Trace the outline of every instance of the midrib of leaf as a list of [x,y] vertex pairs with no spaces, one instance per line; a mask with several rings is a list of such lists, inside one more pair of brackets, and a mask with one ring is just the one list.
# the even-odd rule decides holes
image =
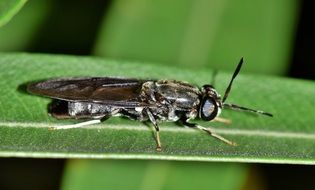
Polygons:
[[[79,158],[158,159],[181,160],[256,162],[315,164],[315,137],[313,104],[314,85],[312,82],[262,76],[239,75],[235,83],[228,101],[256,108],[260,108],[273,113],[276,117],[272,118],[263,116],[257,117],[247,114],[224,110],[222,116],[230,119],[234,122],[228,126],[217,123],[209,123],[196,121],[204,126],[213,126],[214,131],[238,143],[238,147],[230,147],[212,138],[200,131],[184,128],[168,123],[161,124],[161,138],[164,148],[162,152],[155,152],[155,142],[153,136],[153,129],[136,121],[129,121],[117,118],[110,119],[104,123],[79,129],[48,131],[47,127],[72,123],[78,121],[58,121],[46,115],[47,99],[20,93],[16,90],[17,86],[29,81],[60,76],[124,76],[144,78],[165,78],[183,80],[202,85],[211,78],[210,71],[193,71],[177,68],[169,68],[142,64],[82,57],[23,54],[1,54],[0,59],[1,78],[0,86],[4,92],[0,96],[0,104],[2,108],[0,112],[0,156],[39,157],[63,157]],[[217,78],[216,86],[219,92],[223,92],[231,74],[220,72]]]
[[[230,128],[231,129],[221,129],[217,128],[215,129],[211,129],[215,132],[219,134],[229,135],[252,136],[257,136],[269,138],[283,138],[302,139],[306,139],[315,140],[315,134],[296,132],[271,131],[263,130],[250,130]],[[143,126],[127,125],[119,124],[111,125],[96,124],[86,127],[81,127],[87,129],[101,129],[122,130],[126,130],[124,129],[135,131],[151,131],[147,127]],[[42,128],[46,128],[48,129],[52,127],[59,127],[56,124],[47,122],[36,122],[32,123],[24,122],[0,122],[0,126],[13,127],[19,127]],[[197,133],[196,129],[186,128],[168,128],[163,129],[164,132],[183,133]]]

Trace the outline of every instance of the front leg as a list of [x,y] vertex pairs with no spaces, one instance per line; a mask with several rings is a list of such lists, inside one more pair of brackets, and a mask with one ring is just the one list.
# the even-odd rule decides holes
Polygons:
[[236,146],[237,144],[234,142],[230,141],[219,135],[215,133],[208,128],[206,128],[194,123],[190,123],[186,120],[188,119],[184,117],[180,119],[181,123],[186,126],[189,127],[193,128],[197,128],[206,132],[213,137],[214,137],[232,146]]

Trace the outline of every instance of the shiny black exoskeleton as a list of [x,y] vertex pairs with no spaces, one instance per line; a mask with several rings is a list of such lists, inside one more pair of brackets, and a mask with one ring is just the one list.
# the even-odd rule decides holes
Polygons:
[[[271,114],[262,111],[250,109],[232,104],[228,104],[224,103],[231,89],[233,81],[239,72],[243,62],[242,58],[237,67],[222,99],[212,85],[204,85],[201,89],[186,82],[171,80],[144,80],[124,78],[108,77],[65,78],[53,79],[31,84],[28,87],[28,91],[34,94],[50,97],[54,100],[50,107],[50,113],[55,117],[60,119],[69,118],[74,118],[78,119],[85,118],[91,118],[98,122],[103,121],[112,116],[125,116],[129,118],[141,121],[145,121],[149,120],[155,127],[156,131],[157,149],[161,150],[158,121],[169,121],[174,122],[179,121],[184,125],[190,127],[198,128],[207,132],[212,136],[232,145],[236,144],[214,133],[209,129],[189,122],[189,120],[197,118],[207,121],[215,120],[222,121],[227,121],[218,117],[223,107],[228,108],[253,112],[271,116]],[[55,128],[62,129],[79,127],[96,122],[86,122]]]

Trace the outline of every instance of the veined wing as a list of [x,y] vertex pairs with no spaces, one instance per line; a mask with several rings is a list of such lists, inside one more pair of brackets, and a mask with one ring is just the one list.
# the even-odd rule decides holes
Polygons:
[[49,97],[55,99],[70,101],[82,101],[95,102],[107,104],[120,106],[127,105],[132,107],[140,105],[139,98],[139,93],[144,82],[149,80],[142,80],[125,78],[105,77],[86,77],[84,78],[61,78],[48,80],[35,83],[29,85],[27,89],[30,93]]

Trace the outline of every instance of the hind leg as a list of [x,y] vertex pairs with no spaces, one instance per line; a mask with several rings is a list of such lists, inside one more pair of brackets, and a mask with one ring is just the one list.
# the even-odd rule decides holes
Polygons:
[[181,120],[182,124],[188,127],[195,128],[202,130],[206,132],[213,137],[218,139],[224,142],[229,145],[234,146],[238,145],[236,143],[226,139],[223,137],[215,133],[211,130],[208,128],[206,128],[197,124],[193,123],[188,123],[186,118],[182,118]]
[[74,124],[66,125],[51,127],[50,126],[49,130],[53,130],[68,129],[84,127],[84,126],[96,124],[100,123],[106,120],[112,116],[117,114],[118,112],[119,114],[120,109],[115,109],[117,110],[114,110],[109,114],[102,117],[98,119],[95,119],[82,122]]

